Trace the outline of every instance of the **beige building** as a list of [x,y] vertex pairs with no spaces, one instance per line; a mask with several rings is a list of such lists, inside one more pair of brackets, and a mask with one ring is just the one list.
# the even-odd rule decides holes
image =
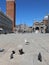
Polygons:
[[21,24],[16,26],[16,31],[19,32],[27,33],[31,33],[33,30],[32,26],[30,27],[25,24]]
[[48,33],[49,31],[49,15],[46,16],[45,15],[42,21],[43,22],[39,22],[35,21],[33,25],[33,28],[34,32],[37,30],[42,33]]
[[35,22],[33,26],[34,30],[34,32],[37,30],[42,33],[46,31],[44,31],[44,26],[43,22]]

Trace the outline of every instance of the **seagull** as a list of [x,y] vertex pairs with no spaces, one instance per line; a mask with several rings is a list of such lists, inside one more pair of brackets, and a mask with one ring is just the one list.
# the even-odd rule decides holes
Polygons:
[[29,43],[28,42],[25,38],[25,43]]

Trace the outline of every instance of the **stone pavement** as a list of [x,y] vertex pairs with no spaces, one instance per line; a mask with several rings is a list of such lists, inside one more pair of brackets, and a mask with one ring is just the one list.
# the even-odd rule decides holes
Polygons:
[[[41,33],[37,34],[33,33],[27,33],[23,34],[19,33],[21,34],[18,33],[14,34],[16,33],[12,34],[6,34],[8,35],[1,34],[0,37],[0,48],[4,48],[6,50],[4,52],[0,52],[0,65],[49,65],[49,34],[39,34]],[[22,47],[25,53],[22,55],[20,55],[18,51],[18,46],[20,45],[24,46]],[[13,55],[15,57],[12,59],[10,59],[10,57],[12,50],[15,50],[16,53]],[[42,61],[41,63],[38,59],[38,55],[40,51],[41,53],[42,57]],[[25,40],[26,38],[29,43],[28,42],[26,46]]]

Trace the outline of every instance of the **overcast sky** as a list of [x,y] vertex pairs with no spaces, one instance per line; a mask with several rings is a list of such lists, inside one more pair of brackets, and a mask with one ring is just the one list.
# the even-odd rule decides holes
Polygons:
[[[49,14],[49,0],[17,0],[16,3],[16,22],[17,26],[19,24],[26,24],[30,26],[32,26],[35,19],[36,20],[40,20],[38,21],[42,20],[45,15]],[[5,14],[6,12],[6,0],[0,0],[0,10],[2,10]]]

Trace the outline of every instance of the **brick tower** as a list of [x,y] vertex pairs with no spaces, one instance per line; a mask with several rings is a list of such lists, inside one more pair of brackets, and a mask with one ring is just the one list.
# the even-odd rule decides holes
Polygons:
[[6,0],[6,14],[12,21],[12,29],[14,29],[15,25],[15,11],[16,13],[15,9],[16,11],[15,7],[16,8],[15,4],[15,0]]

